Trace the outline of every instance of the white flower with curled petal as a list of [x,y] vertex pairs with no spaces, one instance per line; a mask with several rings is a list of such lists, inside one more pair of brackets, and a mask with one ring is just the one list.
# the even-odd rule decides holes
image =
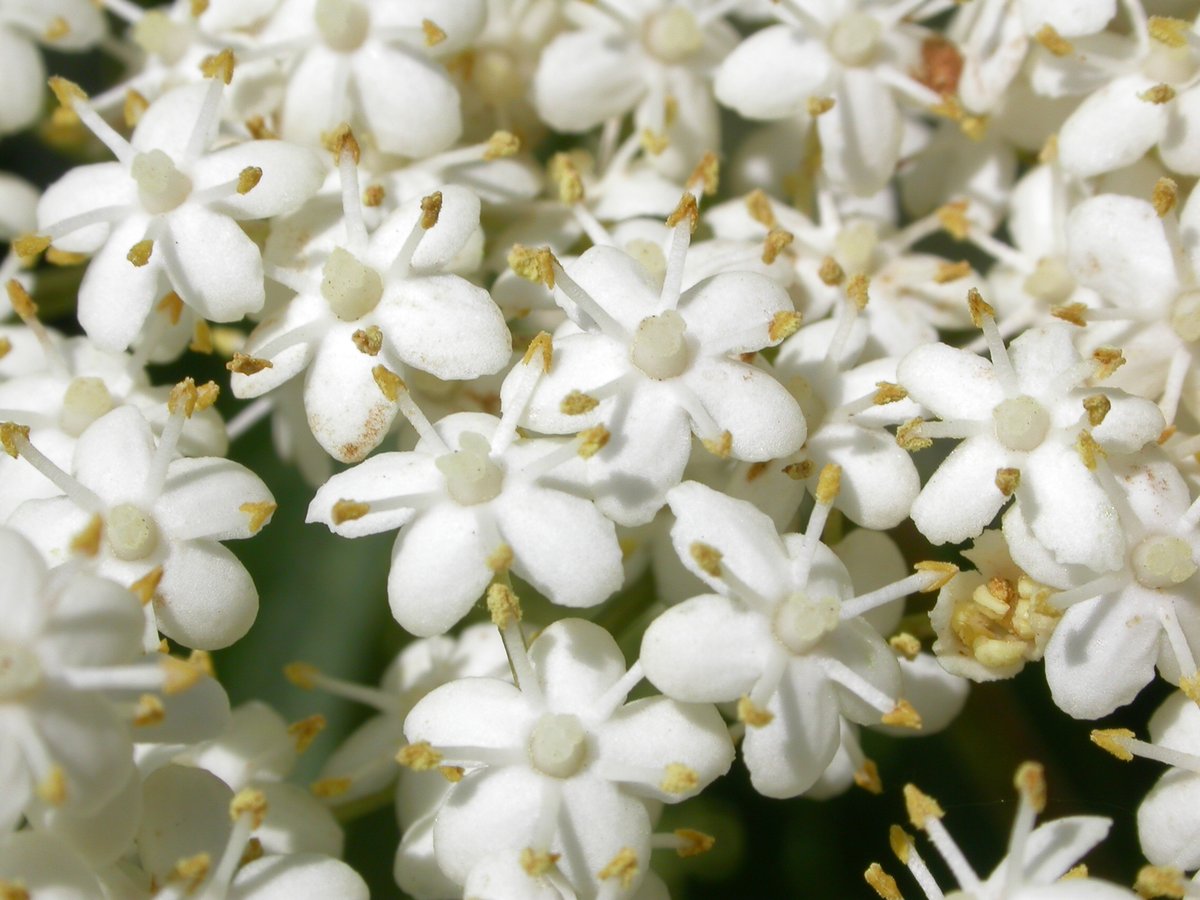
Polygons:
[[47,2],[28,0],[4,0],[0,5],[0,81],[6,88],[0,95],[0,135],[12,133],[34,124],[42,112],[46,70],[35,43],[41,43],[56,50],[72,52],[82,51],[96,44],[107,33],[101,10],[86,0],[51,0]]
[[1200,686],[1196,662],[1200,644],[1200,620],[1194,602],[1200,568],[1200,501],[1192,502],[1187,484],[1171,462],[1153,447],[1128,460],[1097,461],[1096,473],[1114,506],[1122,541],[1103,569],[1061,563],[1042,547],[1022,508],[1014,508],[1004,517],[1004,533],[1014,560],[1033,576],[1059,590],[1046,601],[1063,615],[1045,649],[1046,676],[1056,705],[1076,718],[1098,718],[1131,701],[1154,677],[1156,668],[1172,684]]
[[286,86],[280,113],[283,138],[316,147],[323,133],[346,121],[386,153],[419,158],[449,148],[462,133],[459,93],[437,60],[468,48],[484,26],[485,4],[480,0],[284,0],[258,35],[261,53],[272,55],[286,66]]
[[910,100],[928,108],[941,102],[941,96],[908,73],[917,64],[924,30],[909,19],[922,16],[924,3],[887,0],[857,0],[811,4],[789,0],[770,7],[781,23],[754,32],[727,56],[717,72],[714,87],[718,101],[750,118],[767,120],[813,116],[823,150],[821,164],[831,183],[863,196],[884,188],[894,173],[900,152],[905,119],[899,101]]
[[688,702],[738,702],[739,716],[747,726],[742,751],[756,789],[765,796],[794,797],[813,785],[832,760],[840,745],[842,717],[858,723],[919,727],[920,720],[910,704],[899,699],[901,675],[894,653],[862,614],[916,591],[931,589],[953,572],[953,567],[933,567],[856,597],[845,567],[819,539],[836,491],[836,467],[827,467],[817,491],[817,502],[806,533],[780,536],[769,518],[746,502],[732,499],[694,482],[685,482],[667,495],[677,519],[671,535],[680,557],[691,571],[719,593],[695,597],[666,611],[649,626],[642,641],[641,661],[649,681],[668,696]]
[[162,96],[145,111],[129,142],[119,135],[91,108],[79,88],[66,82],[54,82],[60,97],[115,154],[118,161],[77,167],[47,189],[38,206],[40,237],[66,252],[94,253],[79,291],[79,323],[99,346],[116,352],[131,345],[166,286],[200,317],[222,322],[234,321],[261,308],[265,299],[261,253],[236,220],[262,218],[293,210],[318,189],[324,170],[313,152],[281,141],[253,141],[209,152],[216,138],[225,77],[231,72],[232,58],[224,55],[209,61],[211,74],[206,83],[180,87]]
[[640,664],[628,669],[614,639],[598,625],[578,619],[561,620],[543,630],[526,651],[515,596],[499,585],[489,593],[489,607],[503,634],[518,685],[502,679],[461,679],[433,690],[411,710],[404,729],[410,744],[400,757],[411,766],[457,765],[468,768],[441,806],[433,831],[437,861],[450,880],[461,884],[472,878],[474,868],[499,851],[510,852],[534,884],[544,879],[546,886],[569,885],[580,897],[627,896],[637,888],[648,866],[652,825],[648,806],[655,801],[673,803],[696,794],[730,767],[734,749],[716,707],[678,702],[657,696],[626,703],[629,692],[643,679]]
[[651,162],[664,171],[683,177],[695,164],[697,148],[716,147],[720,142],[720,123],[711,85],[712,73],[736,44],[736,31],[722,18],[735,4],[721,0],[605,0],[599,3],[568,2],[563,12],[577,28],[560,33],[543,49],[533,81],[533,96],[538,112],[552,128],[577,134],[634,110],[636,129],[651,152]]
[[[523,424],[547,434],[571,433],[603,421],[614,438],[587,462],[587,477],[601,510],[622,525],[647,523],[663,503],[666,491],[678,483],[691,453],[693,433],[717,455],[762,462],[796,452],[806,436],[804,418],[794,398],[769,374],[736,358],[779,342],[794,330],[799,320],[785,291],[761,272],[722,272],[681,290],[700,186],[688,192],[670,221],[672,238],[661,283],[635,258],[611,246],[592,247],[566,269],[546,250],[515,261],[555,291],[555,299],[571,319],[556,338],[554,364],[535,388]],[[505,403],[520,384],[510,377],[501,390]]]
[[363,221],[354,150],[347,135],[338,151],[346,238],[327,250],[319,245],[308,250],[303,273],[272,266],[271,277],[298,291],[285,308],[264,320],[245,343],[245,356],[231,363],[233,391],[240,397],[257,397],[305,371],[304,403],[312,433],[326,451],[343,462],[359,462],[385,438],[398,407],[379,391],[374,373],[380,365],[403,373],[409,366],[447,380],[465,380],[498,371],[510,360],[511,339],[502,315],[486,291],[452,272],[460,259],[479,247],[479,200],[467,188],[448,185],[424,198],[411,198],[369,233]]
[[[577,455],[592,453],[608,438],[603,428],[589,429],[573,440],[545,439],[516,440],[516,422],[524,403],[506,406],[503,419],[481,413],[457,413],[431,425],[411,400],[404,385],[390,372],[380,378],[421,436],[413,451],[379,454],[334,477],[320,488],[309,507],[307,522],[322,521],[336,533],[349,538],[399,529],[393,551],[387,589],[393,614],[403,628],[421,637],[444,633],[467,613],[497,573],[510,568],[556,604],[584,608],[600,603],[621,586],[623,574],[614,526],[589,500],[577,495],[579,475],[570,471]],[[522,378],[538,378],[532,367],[542,368],[548,337],[514,369]]]
[[[1036,818],[1045,809],[1047,794],[1042,765],[1028,762],[1019,767],[1013,781],[1020,797],[1004,858],[986,879],[979,876],[940,819],[945,815],[938,802],[909,783],[903,790],[911,824],[924,832],[953,875],[959,891],[944,892],[919,853],[911,836],[898,826],[893,826],[889,839],[894,852],[911,873],[926,898],[969,897],[973,900],[1135,900],[1139,895],[1126,888],[1073,871],[1077,861],[1107,836],[1112,821],[1107,818],[1087,816],[1065,817],[1036,826]],[[881,897],[900,896],[895,880],[876,863],[867,870],[865,878]]]
[[972,288],[969,301],[974,319],[983,329],[992,360],[936,342],[909,352],[900,362],[897,379],[913,399],[940,417],[938,422],[912,421],[896,432],[901,446],[915,450],[929,446],[934,438],[953,438],[961,441],[930,478],[912,506],[912,520],[933,543],[959,542],[979,535],[1012,496],[1026,511],[1033,531],[1061,562],[1088,566],[1100,572],[1113,567],[1125,541],[1111,499],[1094,474],[1095,457],[1105,452],[1133,454],[1158,437],[1165,423],[1156,405],[1113,388],[1090,386],[1092,379],[1102,375],[1110,357],[1082,359],[1074,347],[1067,324],[1027,330],[1006,348],[989,307]]
[[176,449],[186,416],[205,401],[191,397],[177,388],[172,395],[172,413],[158,441],[142,414],[134,406],[121,406],[98,419],[77,440],[70,475],[42,455],[18,425],[4,424],[4,448],[26,460],[57,485],[64,496],[26,501],[12,516],[9,523],[30,538],[49,561],[64,562],[82,539],[94,551],[95,572],[132,588],[144,598],[148,649],[156,647],[158,630],[186,647],[217,650],[243,637],[257,614],[258,596],[248,571],[220,541],[248,538],[264,527],[276,508],[271,493],[257,476],[238,463],[216,458],[177,458]]

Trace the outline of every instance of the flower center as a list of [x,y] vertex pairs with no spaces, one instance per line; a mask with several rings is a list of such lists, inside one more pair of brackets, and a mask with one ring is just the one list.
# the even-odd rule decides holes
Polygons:
[[127,561],[134,561],[146,558],[155,548],[158,542],[158,529],[153,519],[146,513],[132,504],[121,504],[110,510],[106,525],[106,534],[113,553],[120,559]]
[[1183,583],[1197,571],[1190,544],[1180,538],[1163,535],[1158,535],[1144,539],[1134,548],[1131,558],[1131,565],[1136,579],[1142,586],[1152,589],[1168,588]]
[[366,5],[355,0],[317,0],[315,11],[315,21],[321,37],[330,48],[339,52],[348,53],[357,50],[366,40],[370,23],[370,16]]
[[502,105],[516,102],[524,97],[527,87],[526,81],[522,78],[520,69],[512,55],[501,50],[490,48],[478,52],[474,59],[471,72],[473,81],[484,100],[494,105]]
[[834,242],[835,255],[846,271],[852,274],[864,274],[874,271],[874,259],[879,241],[877,230],[871,222],[854,222],[839,231]]
[[530,736],[528,749],[530,761],[533,767],[545,775],[558,778],[568,778],[578,773],[584,766],[587,756],[587,746],[586,733],[577,717],[569,714],[545,714],[535,725]]
[[853,13],[838,21],[828,35],[827,44],[832,55],[845,66],[860,66],[870,62],[877,50],[882,30],[881,24],[873,17],[864,13]]
[[833,597],[813,601],[804,593],[797,593],[790,596],[778,605],[773,618],[773,629],[776,639],[794,655],[804,655],[819,643],[824,636],[837,628],[840,622],[839,605]]
[[184,57],[191,43],[191,30],[185,25],[174,21],[161,11],[152,10],[146,12],[132,28],[132,39],[148,54],[159,56],[168,65],[177,63]]
[[178,170],[170,156],[158,148],[137,155],[131,165],[131,174],[138,187],[139,197],[143,207],[148,212],[154,214],[169,212],[184,202],[192,190],[191,180]]
[[1065,302],[1075,290],[1076,282],[1061,259],[1053,257],[1047,257],[1039,260],[1034,270],[1026,279],[1023,286],[1026,293],[1048,304],[1059,304]]
[[686,370],[688,362],[688,348],[684,337],[686,322],[676,311],[669,310],[658,315],[645,318],[639,323],[634,336],[631,353],[632,362],[649,377],[658,380],[676,377]]
[[39,687],[42,681],[42,671],[38,660],[31,650],[13,643],[0,642],[0,701],[14,701],[26,696]]
[[73,436],[78,436],[97,419],[114,408],[113,399],[104,381],[96,377],[76,377],[70,382],[63,396],[60,423],[62,430]]
[[436,465],[444,476],[448,493],[458,503],[465,506],[474,505],[489,501],[497,496],[503,488],[504,472],[490,457],[490,446],[485,438],[476,433],[466,432],[460,438],[460,450],[436,458]]
[[1170,322],[1172,327],[1182,340],[1189,342],[1194,342],[1200,340],[1200,291],[1196,290],[1182,292],[1176,299],[1173,304],[1170,316]]
[[1044,408],[1033,398],[1026,395],[1022,395],[1002,402],[993,409],[993,414],[996,438],[1007,448],[1017,451],[1031,451],[1040,445],[1045,438],[1050,426],[1050,417]]
[[381,298],[383,289],[382,280],[378,272],[362,263],[354,255],[337,246],[330,254],[323,268],[321,292],[335,315],[343,321],[355,321],[375,308]]
[[651,15],[645,22],[643,37],[644,44],[649,53],[664,63],[672,64],[680,63],[702,48],[704,41],[704,36],[693,14],[687,9],[680,7],[674,7]]

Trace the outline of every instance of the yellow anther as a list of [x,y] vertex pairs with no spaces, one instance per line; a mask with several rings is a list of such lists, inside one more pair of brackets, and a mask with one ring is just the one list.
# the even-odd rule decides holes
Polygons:
[[179,859],[175,864],[169,876],[169,880],[186,882],[189,886],[189,891],[197,889],[208,876],[211,865],[210,855],[202,852],[193,856]]
[[718,578],[722,577],[721,563],[723,555],[719,550],[708,544],[697,541],[692,543],[689,548],[689,554],[701,570],[711,577]]
[[995,309],[985,301],[978,289],[972,287],[968,292],[967,299],[969,311],[972,322],[976,328],[982,328],[985,317],[995,320]]
[[198,18],[204,14],[209,8],[209,0],[190,0],[189,7],[190,14],[194,18]]
[[969,276],[972,270],[969,262],[964,260],[957,262],[943,262],[939,263],[933,279],[937,284],[944,284],[963,279]]
[[815,118],[828,112],[833,109],[836,103],[835,99],[831,97],[808,97],[806,105],[807,111],[810,116]]
[[157,566],[130,585],[129,589],[139,600],[143,606],[152,601],[163,576],[164,572],[162,566]]
[[572,390],[560,403],[560,411],[566,415],[581,415],[591,411],[598,406],[599,402],[596,398],[576,390]]
[[609,430],[604,425],[596,425],[579,433],[580,444],[577,453],[581,458],[588,459],[592,457],[607,445],[611,437]]
[[865,759],[862,766],[854,772],[853,779],[856,785],[870,793],[878,795],[883,793],[883,785],[876,764],[871,759]]
[[192,650],[188,657],[187,661],[203,675],[212,678],[216,678],[211,652],[202,650]]
[[48,81],[49,86],[59,103],[64,109],[73,110],[75,101],[87,101],[88,95],[78,84],[59,76],[52,76]]
[[1150,37],[1167,47],[1177,49],[1185,47],[1191,30],[1191,24],[1183,19],[1163,16],[1150,16],[1147,23]]
[[764,241],[764,246],[761,258],[763,263],[769,265],[774,263],[782,251],[793,243],[796,237],[790,232],[775,226],[769,231]]
[[569,153],[557,153],[551,159],[548,166],[548,174],[557,186],[559,199],[563,204],[570,205],[583,201],[585,194],[582,178],[573,158]]
[[1049,52],[1056,57],[1065,57],[1071,55],[1074,51],[1074,46],[1055,29],[1049,24],[1044,24],[1034,35],[1034,39]]
[[499,583],[493,583],[487,590],[486,603],[492,622],[502,631],[506,629],[511,625],[520,622],[522,618],[522,611],[519,599],[513,590],[505,584]]
[[686,181],[687,188],[692,188],[702,185],[702,191],[705,196],[714,196],[719,188],[719,160],[714,152],[708,151],[703,156]]
[[1102,394],[1096,394],[1083,399],[1082,404],[1086,412],[1089,423],[1092,427],[1097,427],[1102,424],[1111,409],[1111,402],[1108,397]]
[[414,771],[427,771],[439,765],[443,758],[442,754],[431,747],[428,742],[416,742],[405,746],[396,755],[396,761],[401,765]]
[[353,342],[358,350],[365,355],[372,356],[378,355],[382,348],[383,333],[378,326],[373,325],[365,329],[359,329],[353,332],[352,337]]
[[1140,869],[1135,881],[1134,890],[1141,896],[1147,898],[1164,897],[1171,899],[1187,897],[1186,882],[1183,872],[1176,868],[1146,865]]
[[1094,377],[1097,381],[1107,379],[1127,362],[1120,349],[1111,347],[1101,347],[1092,352],[1092,358],[1098,365],[1098,369]]
[[327,726],[327,719],[322,714],[315,714],[299,720],[288,725],[287,731],[292,740],[297,753],[304,753],[316,738]]
[[622,889],[627,890],[631,889],[636,879],[640,869],[636,852],[631,848],[624,846],[598,874],[600,880],[617,879]]
[[313,690],[321,674],[319,668],[310,663],[296,661],[284,666],[283,673],[286,679],[295,686],[304,690]]
[[159,664],[163,670],[164,676],[163,694],[174,695],[186,692],[194,686],[206,674],[201,668],[189,660],[184,660],[168,655],[164,655],[159,658]]
[[1095,470],[1099,460],[1106,457],[1107,453],[1093,437],[1090,432],[1085,429],[1080,431],[1075,446],[1077,452],[1085,467],[1089,470]]
[[68,792],[65,772],[61,766],[54,764],[49,769],[43,778],[36,786],[36,793],[39,799],[48,805],[58,807],[67,801]]
[[170,291],[161,298],[156,308],[160,312],[167,316],[172,325],[178,324],[183,312],[184,305],[181,297],[175,291]]
[[837,261],[831,256],[826,256],[822,261],[818,271],[818,276],[822,282],[828,286],[836,286],[842,283],[845,278],[845,271]]
[[839,494],[841,485],[841,467],[832,463],[828,463],[822,469],[819,476],[818,483],[815,493],[815,501],[822,505],[831,505]]
[[260,167],[249,166],[243,169],[239,174],[236,188],[238,195],[244,195],[248,193],[252,190],[260,183],[263,173]]
[[129,88],[126,93],[123,104],[122,111],[123,119],[127,127],[132,128],[138,124],[149,105],[148,99],[138,91]]
[[511,132],[501,130],[493,133],[487,142],[487,147],[484,153],[484,159],[489,161],[502,158],[512,157],[520,151],[521,145],[520,139]]
[[952,563],[941,561],[928,560],[917,562],[913,568],[919,572],[930,572],[935,573],[939,576],[925,587],[921,589],[921,593],[929,593],[940,590],[944,586],[959,572],[958,567]]
[[768,328],[768,338],[772,344],[781,342],[799,330],[802,320],[801,314],[794,311],[781,311],[774,315]]
[[898,825],[892,824],[889,829],[889,846],[895,856],[902,864],[907,865],[912,848],[912,837]]
[[54,16],[47,25],[43,32],[43,39],[52,43],[60,40],[70,34],[71,30],[69,22],[61,16]]
[[381,206],[385,200],[386,194],[385,188],[382,185],[374,184],[368,186],[364,189],[362,201],[364,206],[370,208],[376,208]]
[[924,423],[923,419],[917,417],[899,426],[896,433],[896,442],[902,448],[910,452],[921,450],[932,446],[932,440],[921,435],[921,427]]
[[1019,766],[1014,777],[1014,786],[1036,813],[1044,812],[1047,796],[1044,768],[1040,763],[1026,761]]
[[1157,105],[1161,105],[1172,101],[1176,95],[1175,89],[1170,85],[1164,83],[1160,83],[1151,87],[1138,95],[1140,100]]
[[239,352],[235,352],[232,359],[226,363],[226,368],[231,372],[248,376],[253,375],[265,369],[273,368],[273,362],[269,360],[258,358]]
[[1151,200],[1156,212],[1160,218],[1165,216],[1177,205],[1179,192],[1178,184],[1172,179],[1164,176],[1157,180],[1152,191]]
[[549,373],[553,360],[553,343],[551,335],[543,330],[531,341],[522,358],[522,364],[527,365],[540,353],[543,373]]
[[737,702],[737,719],[749,727],[758,728],[764,727],[774,720],[774,714],[768,710],[755,704],[747,695],[743,695]]
[[909,701],[899,698],[894,709],[881,717],[881,724],[915,730],[921,730],[923,726],[922,720],[919,714]]
[[860,273],[851,276],[845,287],[846,294],[849,300],[854,303],[860,312],[865,309],[869,302],[869,294],[870,280],[868,276]]
[[1121,728],[1091,730],[1090,737],[1092,742],[1118,759],[1126,762],[1131,761],[1134,757],[1123,741],[1136,738],[1132,730]]
[[207,78],[219,78],[226,86],[231,82],[236,62],[233,52],[227,48],[214,55],[207,56],[201,62],[199,67],[202,74]]
[[24,265],[30,265],[36,261],[37,257],[51,245],[51,238],[31,233],[17,237],[12,243],[12,249]]
[[213,353],[214,348],[212,340],[212,332],[207,322],[203,319],[197,319],[193,329],[193,337],[189,345],[189,349],[195,352],[207,355]]
[[486,557],[485,563],[490,570],[495,574],[499,575],[508,571],[511,567],[515,557],[512,549],[510,545],[506,543],[500,543],[494,551]]
[[244,816],[249,816],[254,829],[260,827],[267,811],[267,803],[265,795],[262,791],[256,788],[244,788],[235,794],[230,803],[229,812],[231,819],[237,820]]
[[346,499],[341,499],[333,504],[331,511],[331,519],[334,525],[340,525],[346,522],[359,519],[366,515],[370,510],[369,504],[362,502]]
[[727,459],[731,455],[732,449],[732,434],[728,431],[724,431],[715,439],[701,439],[702,446],[710,453],[720,459]]
[[1019,486],[1021,474],[1020,469],[1012,467],[1006,467],[996,470],[995,485],[1005,497],[1011,497],[1016,491]]
[[901,632],[889,638],[889,645],[894,652],[910,661],[915,660],[921,651],[921,643],[919,639],[907,632]]
[[161,699],[153,694],[142,694],[137,700],[133,716],[133,724],[137,727],[147,727],[159,724],[165,719],[165,707]]
[[248,525],[251,534],[257,534],[271,518],[277,509],[277,505],[273,502],[263,501],[261,502],[247,502],[239,505],[239,511],[247,515],[249,520]]
[[697,830],[686,828],[679,828],[674,831],[675,836],[680,840],[676,848],[677,855],[682,858],[694,857],[709,852],[714,846],[716,841],[715,837]]
[[443,766],[438,767],[439,774],[449,783],[454,784],[461,781],[465,773],[465,768],[456,766]]
[[907,398],[908,396],[907,390],[900,385],[884,381],[875,382],[877,389],[874,395],[873,400],[874,405],[880,406],[898,402]]
[[522,868],[530,878],[540,878],[555,868],[557,861],[561,858],[561,854],[535,850],[530,846],[521,851],[519,861]]
[[944,205],[937,210],[936,214],[941,227],[956,240],[965,240],[970,230],[970,223],[967,217],[967,201],[956,201]]
[[696,789],[699,784],[699,775],[695,770],[682,763],[670,763],[665,767],[664,776],[660,784],[660,789],[666,793],[674,795],[683,794]]
[[372,375],[382,395],[390,402],[396,402],[401,392],[407,390],[405,383],[401,377],[382,365],[377,365],[372,368]]
[[671,228],[675,227],[686,219],[690,233],[695,233],[699,222],[699,208],[695,197],[690,193],[685,193],[682,197],[674,210],[666,220],[666,225]]
[[555,284],[554,267],[554,256],[548,247],[532,248],[516,243],[511,249],[507,258],[508,265],[517,275],[529,281],[542,284],[548,289],[553,289]]
[[864,873],[864,879],[882,900],[903,900],[903,897],[894,878],[885,872],[878,863],[872,863]]
[[344,153],[348,153],[356,165],[360,162],[361,154],[361,148],[348,123],[343,122],[330,131],[321,135],[322,144],[333,156],[335,163],[339,161]]
[[913,826],[923,830],[930,819],[939,819],[944,816],[944,812],[936,800],[921,791],[912,784],[906,784],[903,790],[907,813]]
[[198,392],[194,380],[188,376],[173,386],[168,396],[167,405],[168,411],[173,415],[182,413],[185,418],[189,418],[194,414],[198,398]]
[[1080,327],[1087,326],[1086,316],[1088,308],[1084,303],[1076,303],[1052,306],[1050,310],[1051,315],[1070,324]]
[[439,190],[423,197],[420,204],[421,212],[420,227],[425,230],[431,229],[437,225],[443,205],[443,195]]
[[804,480],[810,477],[813,473],[814,465],[810,459],[788,464],[783,467],[783,473],[793,480]]
[[12,344],[10,339],[0,335],[0,359],[2,359],[8,355],[12,350]]
[[421,24],[424,37],[424,42],[427,47],[432,47],[442,43],[447,39],[447,34],[437,25],[432,21],[428,19],[423,19]]
[[21,444],[28,441],[31,428],[11,422],[0,423],[0,445],[13,459],[18,457]]
[[95,557],[99,552],[103,528],[103,520],[100,514],[95,514],[84,528],[71,539],[70,548],[73,553],[78,553],[90,557]]
[[345,794],[352,787],[353,781],[347,777],[329,777],[315,781],[311,784],[309,789],[314,796],[326,799],[336,798]]
[[127,253],[127,259],[134,267],[142,267],[148,264],[153,252],[154,242],[149,239],[144,239],[134,244]]
[[745,197],[744,202],[751,217],[757,222],[769,228],[775,227],[777,221],[769,197],[760,189],[756,189]]

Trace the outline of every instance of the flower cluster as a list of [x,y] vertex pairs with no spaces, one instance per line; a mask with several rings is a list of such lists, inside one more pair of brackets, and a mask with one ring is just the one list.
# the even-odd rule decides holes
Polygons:
[[[33,158],[0,175],[0,573],[0,895],[135,898],[367,897],[368,883],[343,861],[343,824],[379,802],[396,805],[395,884],[415,898],[663,898],[654,850],[696,857],[722,836],[661,824],[738,765],[762,797],[827,799],[854,786],[877,795],[894,779],[867,751],[952,726],[974,682],[1000,681],[1041,662],[1052,703],[1071,719],[1101,719],[1159,680],[1176,688],[1139,740],[1130,728],[1097,728],[1092,739],[1122,759],[1145,755],[1171,766],[1139,810],[1141,895],[1200,896],[1195,795],[1200,791],[1200,190],[1200,5],[1192,0],[772,0],[175,0],[165,3],[0,0],[0,134],[42,143],[76,162],[49,178]],[[289,723],[263,699],[232,706],[209,654],[254,641],[259,602],[281,602],[227,542],[271,543],[278,469],[295,464],[308,488],[299,505],[334,555],[341,540],[394,532],[385,596],[338,597],[396,622],[406,639],[376,688],[295,661],[285,671],[291,685],[370,705],[376,713],[307,769],[299,758],[327,724],[320,714]],[[1131,891],[1072,866],[1108,832],[1109,820],[1075,815],[1034,827],[1047,799],[1041,766],[1025,763],[1006,859],[981,879],[945,829],[939,804],[911,785],[903,790],[911,825],[926,834],[965,894],[975,898],[1126,897]],[[84,86],[48,71],[39,46],[103,60],[114,77]],[[909,834],[894,827],[891,848],[930,899],[945,896]],[[268,419],[276,467],[245,466],[247,436]],[[896,880],[872,863],[865,880],[885,900],[902,897]]]

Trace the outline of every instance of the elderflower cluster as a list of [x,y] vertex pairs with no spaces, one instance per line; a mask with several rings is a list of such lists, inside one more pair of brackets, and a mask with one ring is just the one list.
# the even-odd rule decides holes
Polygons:
[[[410,896],[424,900],[654,900],[687,892],[666,856],[699,857],[736,832],[737,804],[703,806],[727,781],[760,807],[875,793],[881,824],[855,824],[871,852],[849,865],[858,889],[898,900],[903,888],[879,861],[885,841],[922,896],[1009,900],[1200,896],[1200,8],[1200,0],[298,0],[0,0],[0,344],[0,897],[193,900]],[[955,820],[895,762],[900,741],[954,728],[975,683],[1004,681],[1040,664],[1049,701],[1068,720],[1096,720],[1171,692],[1143,729],[1099,724],[1091,740],[1125,763],[1140,755],[1168,766],[1135,814],[1144,859],[1093,876],[1078,860],[1108,834],[1110,819],[1074,814],[1035,824],[1048,802],[1042,764],[1019,765],[1015,816],[1002,862],[981,878],[941,820]],[[296,606],[294,633],[341,647],[350,677],[295,658],[269,697],[219,677],[225,660],[276,640],[255,623],[261,608]],[[356,873],[345,828],[382,805],[396,808],[392,880]],[[242,552],[247,542],[282,568],[329,574],[338,597],[290,596]],[[386,580],[355,579],[344,540],[392,534]],[[372,708],[356,728],[317,713],[287,721],[300,690]],[[369,620],[396,652],[375,686],[359,683],[377,647],[356,646],[349,619]],[[958,891],[897,824],[901,795],[910,825],[929,839]],[[320,551],[299,552],[288,539],[307,523]],[[1024,757],[1020,734],[987,734]],[[304,621],[318,603],[347,614]]]

